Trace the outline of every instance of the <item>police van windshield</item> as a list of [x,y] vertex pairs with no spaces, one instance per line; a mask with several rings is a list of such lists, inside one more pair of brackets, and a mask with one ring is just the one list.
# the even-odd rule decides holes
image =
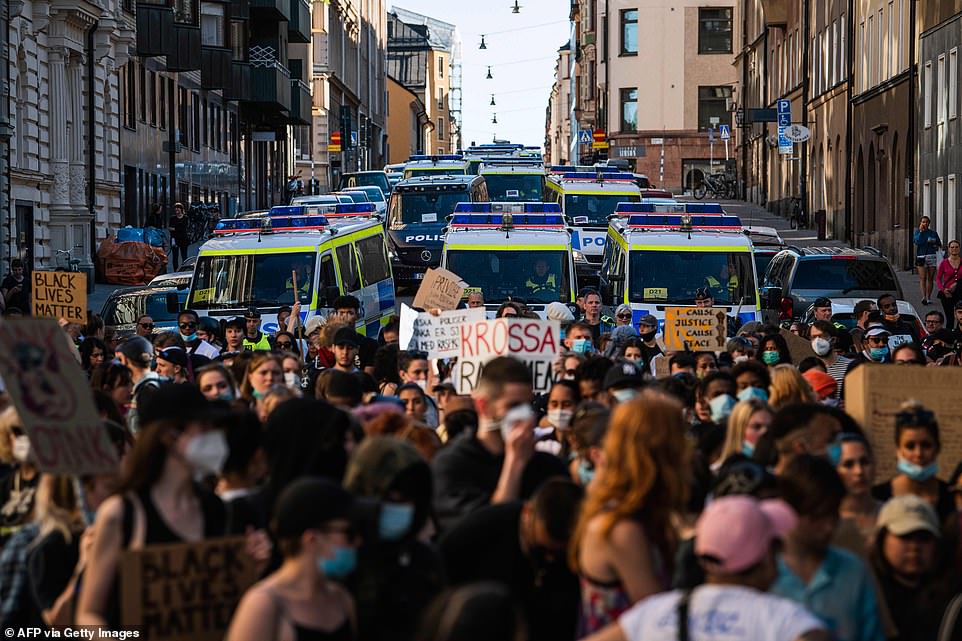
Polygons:
[[411,224],[430,222],[445,223],[448,215],[452,214],[458,203],[471,201],[467,191],[444,191],[432,191],[404,192],[400,194],[400,218],[402,223]]
[[541,201],[543,197],[544,176],[537,174],[484,174],[490,201]]
[[[588,194],[567,194],[565,198],[565,213],[574,226],[584,225],[606,227],[608,226],[608,216],[614,212],[618,202],[640,202],[640,196],[636,195]],[[576,218],[587,217],[586,221],[576,220]]]
[[525,250],[456,250],[447,252],[446,269],[460,276],[470,287],[481,288],[486,303],[501,303],[509,299],[532,303],[549,303],[555,301],[570,302],[570,291],[567,253],[559,250]]
[[249,306],[267,307],[294,304],[294,272],[299,302],[305,306],[311,302],[314,285],[314,269],[316,254],[312,252],[278,254],[252,254],[217,256],[202,256],[198,258],[189,305],[193,309],[204,310],[245,308]]
[[756,287],[752,267],[752,256],[750,252],[672,251],[631,251],[629,262],[629,300],[634,303],[694,305],[696,289],[707,288],[713,296],[716,305],[738,305],[743,297],[749,297],[751,306],[756,304]]

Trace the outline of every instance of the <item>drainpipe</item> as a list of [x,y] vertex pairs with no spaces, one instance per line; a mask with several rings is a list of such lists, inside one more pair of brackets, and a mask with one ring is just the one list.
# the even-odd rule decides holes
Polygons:
[[[808,98],[811,79],[809,71],[810,67],[808,63],[810,54],[810,0],[804,0],[802,4],[803,10],[802,20],[803,56],[803,65],[801,111],[801,126],[808,126]],[[807,208],[809,222],[814,221],[814,212],[808,200],[808,165],[810,149],[813,143],[811,138],[801,147],[799,195],[801,206]]]
[[[88,293],[92,293],[95,277],[97,260],[96,231],[96,168],[95,164],[96,154],[95,127],[95,84],[94,79],[95,71],[94,60],[95,48],[94,37],[100,22],[96,21],[86,32],[86,49],[85,56],[86,60],[87,90],[86,104],[87,118],[87,166],[88,170],[87,187],[87,207],[91,218],[89,232],[91,271],[88,278]],[[106,144],[107,140],[106,131],[106,122],[104,122],[105,134],[104,139]]]
[[[909,65],[908,101],[907,105],[908,125],[906,137],[906,178],[911,186],[911,194],[906,192],[906,215],[905,219],[908,223],[905,227],[904,232],[906,239],[906,252],[900,258],[904,260],[905,264],[910,264],[909,259],[913,238],[915,215],[915,183],[917,154],[915,148],[916,134],[915,129],[917,117],[915,104],[916,98],[916,78],[917,74],[916,55],[916,27],[917,11],[916,2],[909,2],[910,14],[908,25],[910,29],[908,61]],[[897,223],[893,215],[893,224]],[[894,211],[894,202],[892,206]]]
[[748,19],[747,2],[742,2],[742,81],[740,101],[743,115],[742,123],[738,128],[738,140],[741,146],[741,165],[742,199],[749,201],[748,176],[748,143],[751,137],[747,133],[752,127],[745,127],[745,118],[747,118],[747,110],[746,101],[749,83],[748,78]]
[[844,216],[845,234],[845,241],[854,246],[853,219],[852,177],[853,149],[853,104],[854,66],[854,29],[855,19],[853,15],[853,0],[849,0],[847,4],[847,23],[846,28],[849,35],[847,45],[846,57],[847,61],[846,118],[845,157],[847,158],[845,180],[845,212]]
[[[3,210],[7,211],[8,217],[7,222],[12,245],[16,247],[16,240],[13,236],[14,222],[14,208],[11,199],[12,195],[11,188],[11,167],[12,159],[10,139],[14,133],[10,121],[10,99],[9,95],[3,98],[5,102],[3,108],[0,112],[1,123],[5,128],[4,137],[0,142],[3,146],[4,152],[5,172],[3,189],[5,198]],[[5,37],[3,44],[4,51],[0,57],[0,62],[3,66],[3,77],[9,91],[11,76],[11,60],[9,54],[9,46],[12,30],[12,18],[10,4],[8,0],[4,9]],[[0,241],[0,260],[5,256],[6,243]],[[32,270],[34,265],[30,264],[28,268]]]

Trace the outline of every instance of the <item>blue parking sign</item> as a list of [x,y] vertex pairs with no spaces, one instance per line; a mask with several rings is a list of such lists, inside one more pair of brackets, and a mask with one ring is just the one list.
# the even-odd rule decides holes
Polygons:
[[778,126],[791,126],[791,101],[786,99],[781,99],[777,101],[777,122]]

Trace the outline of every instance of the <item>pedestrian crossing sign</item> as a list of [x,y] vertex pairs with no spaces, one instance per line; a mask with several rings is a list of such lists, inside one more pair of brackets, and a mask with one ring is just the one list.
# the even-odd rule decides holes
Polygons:
[[725,124],[721,124],[719,127],[719,131],[720,135],[719,136],[721,140],[731,140],[731,132],[730,125]]
[[579,132],[579,143],[584,144],[591,144],[593,141],[593,129],[584,129]]

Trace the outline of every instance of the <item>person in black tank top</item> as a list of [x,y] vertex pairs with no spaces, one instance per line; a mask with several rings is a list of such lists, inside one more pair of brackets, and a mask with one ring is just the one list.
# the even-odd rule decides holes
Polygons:
[[342,579],[353,571],[356,560],[354,528],[349,517],[353,506],[353,496],[334,482],[314,477],[304,477],[290,484],[280,495],[275,505],[273,523],[274,534],[283,555],[281,567],[246,591],[234,615],[224,641],[354,641],[356,637],[356,619],[353,601],[345,589],[330,579]]
[[126,462],[126,471],[117,494],[104,501],[97,513],[94,537],[78,603],[76,623],[118,629],[119,623],[118,564],[123,551],[155,544],[193,542],[225,535],[225,507],[213,493],[194,482],[194,477],[219,473],[229,451],[223,431],[212,428],[209,420],[212,408],[197,388],[189,385],[165,385],[158,389],[154,398],[167,409],[165,420],[158,420],[144,426]]

